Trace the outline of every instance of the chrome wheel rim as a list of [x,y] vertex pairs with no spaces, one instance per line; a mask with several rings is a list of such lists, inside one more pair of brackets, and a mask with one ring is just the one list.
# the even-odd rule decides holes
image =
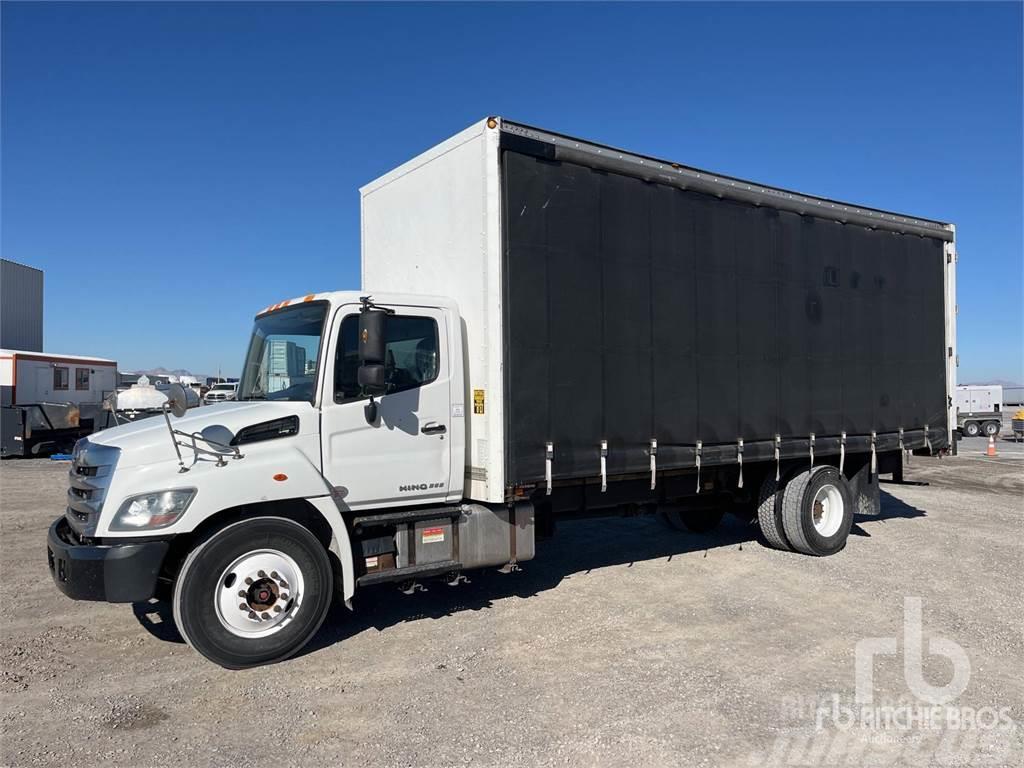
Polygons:
[[300,609],[304,591],[304,582],[301,570],[289,555],[274,549],[261,549],[246,553],[235,560],[223,572],[215,587],[214,603],[217,616],[222,626],[234,635],[253,639],[268,636],[281,630],[291,622]]
[[811,508],[812,519],[816,530],[821,536],[826,537],[834,535],[840,528],[844,513],[844,501],[840,490],[834,485],[829,484],[821,487],[814,496]]

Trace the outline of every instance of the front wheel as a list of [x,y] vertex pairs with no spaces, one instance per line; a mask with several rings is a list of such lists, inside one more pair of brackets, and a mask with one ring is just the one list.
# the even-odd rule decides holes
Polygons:
[[280,517],[259,517],[237,522],[218,531],[195,548],[187,557],[176,580],[172,603],[175,622],[186,642],[209,660],[226,668],[239,669],[282,661],[301,649],[320,628],[330,606],[333,582],[331,566],[325,547],[302,525]]
[[794,549],[805,554],[823,556],[834,554],[844,548],[853,522],[853,502],[848,483],[834,466],[820,465],[794,475],[788,482],[783,491],[781,503],[781,516],[786,539]]

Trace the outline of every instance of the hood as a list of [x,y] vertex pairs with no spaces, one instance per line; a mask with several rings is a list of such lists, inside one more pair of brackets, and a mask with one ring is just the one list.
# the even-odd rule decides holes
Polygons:
[[[189,434],[201,431],[204,427],[215,424],[223,425],[236,434],[244,427],[292,415],[300,416],[300,433],[316,430],[316,411],[309,402],[269,401],[228,401],[190,410],[182,418],[170,417],[173,428]],[[165,461],[178,461],[165,418],[161,415],[96,432],[88,437],[89,442],[121,449],[118,467],[128,467]],[[183,457],[189,462],[189,448],[181,447]]]

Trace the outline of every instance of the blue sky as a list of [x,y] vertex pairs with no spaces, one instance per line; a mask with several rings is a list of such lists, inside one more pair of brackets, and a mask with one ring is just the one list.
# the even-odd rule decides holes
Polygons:
[[494,114],[705,168],[843,200],[954,222],[958,225],[961,380],[1024,379],[1022,300],[1022,16],[1020,4],[683,4],[625,5],[76,4],[2,4],[2,254],[46,271],[46,350],[114,357],[124,370],[157,366],[237,374],[254,312],[284,297],[359,286],[359,186],[480,118]]

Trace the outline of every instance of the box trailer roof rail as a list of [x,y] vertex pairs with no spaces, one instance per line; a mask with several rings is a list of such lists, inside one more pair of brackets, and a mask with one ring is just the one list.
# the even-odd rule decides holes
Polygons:
[[954,226],[943,222],[900,214],[791,191],[642,155],[509,121],[490,118],[500,125],[503,147],[553,160],[564,160],[726,198],[829,219],[845,223],[849,222],[876,228],[952,241],[954,237]]

